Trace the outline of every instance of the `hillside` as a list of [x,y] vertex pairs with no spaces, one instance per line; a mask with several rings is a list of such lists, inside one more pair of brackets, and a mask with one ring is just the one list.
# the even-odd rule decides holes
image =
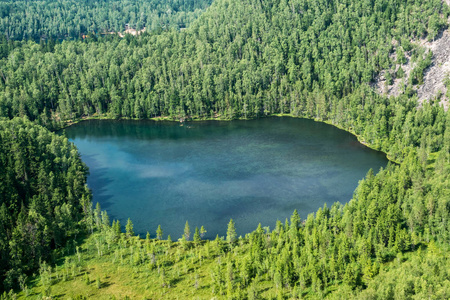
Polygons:
[[140,31],[145,30],[152,31],[170,28],[185,28],[194,20],[210,5],[211,1],[163,1],[153,0],[149,1],[109,0],[96,1],[92,0],[77,1],[71,0],[65,0],[53,1],[49,0],[39,1],[28,1],[17,0],[0,2],[0,33],[4,34],[8,39],[17,40],[34,40],[39,41],[63,39],[74,39],[99,36],[116,32],[133,34],[134,30]]
[[[440,0],[385,0],[363,1],[329,0],[256,1],[218,0],[186,30],[149,33],[134,37],[108,36],[97,40],[65,41],[57,44],[13,43],[3,40],[4,57],[0,61],[0,116],[6,119],[27,118],[32,121],[5,121],[2,132],[15,132],[15,122],[35,122],[22,130],[31,142],[37,130],[56,140],[46,128],[55,129],[82,118],[166,118],[174,120],[256,118],[280,114],[313,119],[329,123],[351,132],[372,148],[384,151],[394,162],[376,174],[369,169],[349,202],[321,208],[302,221],[297,213],[271,231],[259,228],[242,238],[237,238],[231,224],[226,237],[200,243],[199,235],[188,232],[177,242],[161,241],[153,233],[145,240],[134,237],[131,219],[125,229],[98,208],[83,211],[85,220],[80,222],[82,205],[89,197],[84,187],[85,169],[76,181],[70,176],[61,182],[77,183],[77,194],[67,187],[61,188],[80,213],[77,218],[64,218],[66,226],[77,226],[80,235],[69,234],[57,243],[50,243],[47,259],[33,253],[23,253],[22,262],[29,258],[38,263],[23,269],[22,263],[2,266],[4,298],[8,299],[18,292],[24,297],[76,298],[105,296],[141,298],[215,298],[243,299],[349,298],[396,299],[436,297],[449,299],[448,244],[450,236],[450,113],[436,100],[418,102],[415,92],[433,73],[433,59],[447,57],[441,46],[429,53],[417,41],[427,40],[445,44],[449,7]],[[409,60],[414,63],[403,92],[389,97],[372,88],[378,78],[390,70],[397,75],[397,67]],[[20,174],[23,165],[36,166],[36,161],[8,155],[13,148],[2,142],[3,166]],[[40,157],[55,152],[64,155],[69,147],[72,161],[81,168],[77,151],[63,141],[54,149],[43,149]],[[1,259],[5,259],[5,252],[15,254],[15,240],[26,241],[30,234],[24,229],[22,237],[13,236],[2,244]],[[34,207],[26,201],[27,195],[18,195],[21,214],[34,216]],[[4,193],[16,184],[3,180],[2,201],[12,198]],[[23,228],[20,217],[11,227]],[[10,211],[18,215],[19,209],[12,207]]]
[[81,224],[90,213],[90,193],[86,186],[87,169],[81,160],[76,149],[66,138],[58,136],[26,119],[16,118],[12,120],[0,120],[0,186],[0,271],[3,288],[8,289],[15,286],[18,280],[23,282],[27,276],[37,269],[40,263],[52,259],[52,248],[61,247],[84,231],[85,226]]
[[[413,89],[417,96],[417,102],[422,103],[425,101],[434,100],[437,96],[441,104],[447,109],[449,105],[449,96],[447,93],[448,82],[450,74],[450,37],[449,30],[443,30],[433,40],[421,39],[413,43],[424,52],[424,56],[430,54],[431,58],[429,65],[423,71],[423,79],[415,84],[410,83],[413,87]],[[413,70],[419,66],[418,62],[413,62],[411,54],[415,52],[411,50],[404,54],[404,60],[398,58],[396,51],[391,55],[394,62],[390,69],[382,71],[376,79],[374,84],[379,93],[391,96],[398,96],[405,91],[409,81],[412,80],[411,74]],[[399,68],[404,74],[400,75]]]
[[219,299],[223,298],[246,299],[298,299],[303,298],[324,299],[404,299],[447,298],[450,292],[449,270],[450,264],[450,257],[447,251],[430,244],[428,248],[421,246],[419,251],[398,255],[391,261],[374,265],[375,273],[368,277],[364,276],[365,289],[354,289],[345,283],[332,281],[328,288],[323,289],[322,285],[310,287],[300,284],[283,288],[277,281],[273,282],[271,273],[258,274],[254,280],[248,254],[252,245],[243,240],[230,251],[226,252],[227,246],[223,240],[215,241],[204,241],[197,245],[191,241],[186,249],[179,243],[153,240],[121,239],[119,243],[101,244],[100,248],[96,245],[104,239],[101,235],[93,235],[77,249],[75,254],[66,256],[64,262],[52,269],[41,268],[40,276],[30,281],[33,287],[22,292],[19,298],[35,299],[42,295],[52,295],[57,299],[128,299],[186,299]]

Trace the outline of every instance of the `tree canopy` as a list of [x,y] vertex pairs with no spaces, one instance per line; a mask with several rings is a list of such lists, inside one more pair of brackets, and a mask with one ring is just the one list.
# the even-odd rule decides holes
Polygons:
[[151,31],[170,28],[186,28],[202,12],[211,4],[210,0],[161,1],[157,0],[146,1],[142,0],[85,0],[81,1],[73,0],[62,0],[54,1],[50,0],[38,1],[21,0],[17,1],[0,1],[0,32],[9,38],[17,40],[30,39],[38,41],[42,39],[68,39],[79,38],[83,35],[98,35],[113,32],[123,32],[127,29],[132,28],[138,31],[144,29]]
[[21,275],[36,269],[40,262],[48,259],[52,248],[63,246],[74,238],[85,228],[89,225],[88,219],[91,213],[90,193],[85,185],[88,172],[87,168],[81,160],[75,146],[68,142],[67,138],[59,136],[25,119],[16,118],[11,120],[0,121],[0,185],[0,276],[5,288],[9,289],[16,284],[15,280]]
[[[33,269],[39,258],[48,255],[46,250],[61,245],[76,235],[83,216],[88,227],[107,237],[96,240],[98,255],[102,255],[103,243],[120,242],[115,258],[122,257],[126,246],[133,242],[132,227],[128,226],[128,240],[124,239],[118,223],[111,230],[108,216],[97,209],[90,213],[89,193],[84,186],[87,172],[73,145],[36,124],[55,129],[81,117],[134,118],[169,117],[175,119],[216,118],[229,119],[262,117],[275,114],[288,114],[327,122],[352,132],[373,148],[384,151],[394,162],[376,174],[372,171],[360,182],[350,203],[321,208],[302,222],[296,212],[284,223],[278,222],[274,230],[259,228],[239,240],[233,233],[234,223],[230,220],[229,247],[219,237],[213,242],[205,242],[205,256],[218,261],[211,269],[211,294],[233,298],[254,297],[267,285],[279,298],[308,296],[322,298],[334,292],[378,298],[424,297],[435,292],[448,298],[447,289],[425,280],[414,281],[410,276],[396,283],[392,278],[409,270],[419,272],[410,262],[403,264],[402,259],[410,254],[414,263],[433,267],[419,274],[448,283],[447,260],[445,253],[450,237],[450,114],[439,103],[440,99],[432,99],[419,105],[411,87],[422,83],[425,70],[432,61],[432,54],[425,55],[417,41],[422,38],[433,39],[446,25],[449,9],[441,0],[382,0],[364,1],[324,0],[256,1],[218,0],[185,30],[146,33],[136,37],[108,36],[83,40],[41,43],[0,40],[0,116],[9,119],[0,123],[2,177],[0,183],[0,231],[1,268],[6,288],[22,273]],[[414,57],[417,65],[399,97],[387,97],[376,93],[371,86],[377,74],[405,61],[404,52]],[[130,259],[135,265],[148,264],[155,267],[158,251],[137,241],[130,249]],[[187,222],[178,259],[191,250],[190,229]],[[158,264],[158,274],[166,288],[171,265]],[[395,261],[399,264],[387,275],[382,267]],[[163,231],[158,227],[156,234],[158,240],[162,239]],[[195,230],[196,246],[201,247],[201,243]],[[427,249],[428,257],[422,258],[421,249]],[[217,251],[208,252],[212,243]],[[190,259],[202,256],[196,252]],[[401,71],[391,76],[402,76]]]

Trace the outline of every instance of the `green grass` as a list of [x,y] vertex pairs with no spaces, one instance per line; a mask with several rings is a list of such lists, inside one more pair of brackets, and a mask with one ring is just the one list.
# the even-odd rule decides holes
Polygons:
[[[204,259],[204,246],[186,251],[180,251],[180,245],[174,244],[170,249],[166,241],[153,241],[148,242],[134,238],[128,241],[126,246],[112,245],[108,248],[104,243],[98,250],[95,242],[103,237],[96,233],[88,239],[80,248],[80,261],[76,254],[67,256],[65,263],[55,268],[51,273],[51,295],[55,298],[73,298],[79,294],[88,298],[105,299],[122,299],[127,296],[133,299],[149,299],[158,298],[173,299],[196,298],[203,299],[212,297],[209,287],[210,275],[207,271],[210,264],[214,263],[215,253]],[[48,285],[42,283],[42,276],[38,276],[31,281],[32,289],[31,297],[44,293]],[[155,252],[154,262],[152,256],[150,246]],[[100,282],[100,289],[97,285],[97,278]],[[90,279],[88,284],[86,281],[86,277]]]
[[[450,266],[450,257],[446,251],[442,251],[433,244],[430,250],[425,247],[418,251],[406,253],[381,266],[380,273],[371,280],[365,290],[353,290],[340,282],[336,282],[320,295],[316,294],[309,288],[299,291],[295,287],[278,289],[267,274],[257,275],[254,281],[241,290],[243,283],[235,264],[234,273],[235,280],[231,283],[223,281],[219,291],[212,292],[218,286],[213,283],[213,270],[219,270],[224,278],[228,275],[227,262],[246,256],[250,251],[246,239],[242,239],[231,250],[225,241],[203,241],[197,246],[192,241],[183,247],[182,243],[154,240],[145,240],[135,237],[128,239],[123,234],[120,240],[111,243],[108,250],[105,233],[96,233],[87,238],[79,248],[65,248],[71,253],[65,256],[62,252],[55,268],[46,267],[40,274],[27,280],[27,290],[19,293],[17,299],[85,299],[149,299],[239,299],[250,298],[250,293],[256,295],[255,299],[297,299],[293,295],[316,299],[327,298],[334,299],[343,298],[372,298],[383,288],[395,285],[398,276],[408,276],[409,281],[415,280],[414,272],[426,277],[436,283],[443,282],[444,286],[434,289],[444,295],[450,290],[448,278],[441,272],[436,273],[435,267],[429,269],[429,265],[440,265],[444,271]],[[421,295],[427,295],[427,289]]]
[[[54,299],[75,299],[80,296],[92,299],[123,299],[127,297],[133,299],[213,299],[211,270],[219,262],[223,263],[227,256],[242,256],[247,249],[246,244],[229,251],[228,247],[224,241],[203,241],[197,246],[192,242],[188,242],[187,250],[183,248],[180,242],[174,242],[169,245],[168,241],[150,240],[145,240],[134,237],[128,240],[124,237],[110,245],[109,250],[102,233],[94,233],[79,247],[77,255],[75,248],[70,250],[71,254],[61,257],[56,267],[32,278],[27,282],[28,290],[28,297],[23,291],[19,295],[19,299],[40,299],[45,295],[50,296]],[[258,292],[265,298],[275,295],[271,283],[262,277],[258,285]],[[234,287],[233,291],[239,299],[239,290]]]

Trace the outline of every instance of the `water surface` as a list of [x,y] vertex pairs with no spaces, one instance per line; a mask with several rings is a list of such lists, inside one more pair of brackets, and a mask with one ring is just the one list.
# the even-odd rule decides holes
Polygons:
[[156,227],[161,224],[165,239],[169,233],[173,240],[180,238],[187,219],[193,233],[195,226],[205,225],[208,239],[226,235],[227,224],[232,217],[235,221],[238,234],[243,234],[253,231],[259,223],[273,228],[277,219],[283,222],[296,208],[302,218],[326,204],[330,207],[336,201],[344,203],[350,200],[357,185],[371,167],[376,171],[388,164],[385,155],[361,145],[353,135],[332,126],[304,119],[286,118],[269,118],[256,120],[223,122],[211,121],[186,123],[182,126],[176,122],[92,120],[79,123],[66,129],[66,135],[76,144],[84,161],[90,169],[88,184],[92,190],[94,203],[98,201],[111,217],[119,220],[123,226],[128,218],[132,219],[136,233],[143,235],[148,231],[154,238]]

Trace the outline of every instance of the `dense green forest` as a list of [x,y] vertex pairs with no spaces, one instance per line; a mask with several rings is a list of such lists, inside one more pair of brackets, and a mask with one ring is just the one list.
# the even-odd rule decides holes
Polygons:
[[[387,69],[395,62],[389,54],[400,49],[409,50],[419,63],[415,74],[419,77],[429,62],[426,57],[414,53],[419,51],[411,46],[410,39],[437,33],[446,19],[449,9],[438,0],[430,1],[412,1],[341,2],[336,1],[297,1],[276,3],[255,1],[238,2],[232,1],[217,1],[187,31],[174,31],[123,39],[116,37],[103,38],[96,42],[68,41],[49,47],[30,42],[14,49],[7,58],[0,61],[0,115],[7,117],[26,115],[32,120],[38,119],[43,126],[49,126],[49,121],[67,120],[96,114],[114,118],[145,118],[157,116],[190,117],[208,117],[220,115],[224,118],[257,117],[277,113],[288,113],[325,120],[338,119],[334,123],[357,121],[345,104],[344,96],[362,93],[380,70]],[[412,91],[405,88],[407,96],[412,96]]]
[[31,271],[36,269],[41,261],[48,260],[53,248],[63,246],[67,240],[75,238],[86,224],[80,227],[80,222],[84,223],[91,210],[90,193],[86,186],[87,168],[82,162],[76,149],[66,138],[58,136],[39,126],[25,119],[17,118],[11,120],[0,121],[0,202],[0,269],[1,279],[5,288],[9,289],[15,285],[17,280],[23,280]]
[[[26,294],[28,285],[36,288],[36,293],[51,294],[51,286],[80,287],[80,276],[89,287],[95,272],[98,293],[105,291],[117,296],[126,295],[125,290],[109,290],[102,283],[118,273],[118,267],[105,274],[97,273],[92,265],[109,262],[129,271],[135,283],[157,278],[141,290],[144,297],[176,297],[182,288],[200,295],[241,299],[310,297],[392,299],[450,298],[448,244],[450,239],[450,115],[434,98],[420,106],[411,86],[422,83],[424,73],[433,56],[424,54],[417,40],[423,38],[432,39],[447,27],[448,7],[439,0],[384,0],[362,1],[328,0],[255,1],[217,0],[188,29],[149,33],[136,37],[109,36],[93,39],[57,43],[13,42],[2,39],[0,67],[0,115],[6,119],[25,117],[32,121],[3,121],[1,157],[9,157],[10,145],[3,142],[3,132],[14,132],[20,123],[32,140],[40,131],[51,139],[59,139],[38,124],[52,130],[84,117],[121,118],[169,117],[175,119],[219,118],[223,119],[252,118],[280,114],[310,118],[330,123],[352,132],[372,147],[386,152],[394,162],[376,174],[371,171],[361,181],[350,203],[321,208],[305,220],[300,220],[297,213],[271,231],[260,228],[242,238],[237,238],[230,229],[227,238],[201,242],[195,233],[193,243],[186,234],[176,243],[154,239],[143,240],[133,237],[131,221],[125,234],[98,209],[84,216],[88,221],[78,225],[89,194],[84,187],[86,172],[75,151],[66,141],[54,149],[69,149],[77,168],[78,180],[64,181],[58,190],[73,208],[71,226],[86,233],[96,230],[80,248],[68,243],[64,264],[54,270],[41,260],[39,280],[24,281],[19,272],[30,275],[38,265],[19,262],[4,267],[5,290],[20,285]],[[391,53],[409,53],[417,65],[399,97],[385,97],[374,92],[370,85],[380,71],[389,69],[405,58]],[[35,211],[31,204],[36,186],[30,183],[29,193],[17,192],[22,208],[10,211],[10,216],[19,216],[8,223],[10,230],[21,232],[23,216]],[[39,163],[11,156],[3,163],[5,167],[20,171],[16,166]],[[45,211],[49,230],[57,231],[57,212]],[[63,231],[70,235],[48,241],[51,249],[76,236],[72,231]],[[4,246],[1,259],[9,257],[17,237],[13,236]],[[2,180],[2,193],[16,186],[13,182]],[[40,160],[54,151],[42,148],[37,156]],[[23,253],[22,260],[28,257],[37,258],[34,253]],[[53,165],[44,163],[43,168],[49,173]],[[66,174],[60,166],[52,172]],[[68,152],[58,150],[56,158]],[[38,166],[33,174],[40,174]]]
[[18,0],[0,1],[0,32],[9,38],[17,40],[28,39],[38,40],[42,38],[64,39],[71,38],[78,38],[85,34],[98,34],[110,32],[124,32],[126,23],[131,28],[138,30],[154,30],[170,28],[185,28],[194,20],[211,4],[210,0],[202,0],[164,1],[152,0],[148,1],[142,0],[85,0],[81,1],[73,0],[48,0],[40,1],[34,0],[16,1]]

